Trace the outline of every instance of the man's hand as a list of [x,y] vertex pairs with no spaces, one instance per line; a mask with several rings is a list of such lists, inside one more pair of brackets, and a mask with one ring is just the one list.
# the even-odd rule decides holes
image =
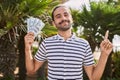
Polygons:
[[34,33],[30,32],[29,33],[28,32],[24,38],[25,44],[25,48],[27,49],[31,49],[31,47],[34,41]]
[[100,45],[101,51],[103,54],[109,55],[111,52],[113,48],[113,46],[111,42],[110,42],[108,38],[109,33],[108,29],[105,34],[104,40],[102,41]]

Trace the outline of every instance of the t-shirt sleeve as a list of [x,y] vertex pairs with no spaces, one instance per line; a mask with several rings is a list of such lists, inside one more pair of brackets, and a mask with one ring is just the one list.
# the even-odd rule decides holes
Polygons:
[[87,44],[85,52],[86,53],[85,57],[83,65],[84,63],[84,66],[89,66],[94,64],[94,59],[91,48],[88,42]]
[[34,60],[41,61],[45,61],[46,59],[46,52],[45,41],[43,41],[40,45],[38,50],[34,57],[36,59]]

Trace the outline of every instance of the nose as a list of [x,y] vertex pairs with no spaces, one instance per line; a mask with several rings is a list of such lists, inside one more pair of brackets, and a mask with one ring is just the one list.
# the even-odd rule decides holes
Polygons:
[[63,15],[62,18],[64,20],[68,19]]

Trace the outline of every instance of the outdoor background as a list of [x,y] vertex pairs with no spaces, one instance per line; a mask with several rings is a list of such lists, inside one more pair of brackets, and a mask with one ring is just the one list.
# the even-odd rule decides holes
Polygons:
[[[40,31],[38,36],[36,38],[32,48],[33,54],[34,57],[36,51],[37,51],[39,45],[43,39],[53,35],[57,34],[57,32],[56,28],[52,25],[51,14],[53,7],[59,4],[63,4],[69,7],[70,7],[74,22],[73,29],[77,36],[85,39],[88,40],[91,46],[95,60],[96,64],[98,63],[100,52],[101,54],[99,47],[100,42],[102,41],[106,30],[109,30],[109,38],[112,43],[113,41],[114,48],[110,56],[109,57],[105,70],[101,80],[120,80],[120,0],[0,0],[0,80],[47,80],[47,62],[45,62],[35,75],[26,76],[26,72],[25,63],[24,42],[24,37],[27,32],[27,26],[25,20],[31,16],[34,17],[38,18],[44,22],[45,24],[44,28]],[[88,80],[87,76],[86,75],[84,71],[84,80]]]

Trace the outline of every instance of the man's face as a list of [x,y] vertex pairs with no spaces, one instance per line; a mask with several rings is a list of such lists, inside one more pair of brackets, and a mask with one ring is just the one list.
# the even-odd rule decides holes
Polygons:
[[69,9],[68,9],[64,7],[60,7],[56,9],[53,14],[54,16],[54,23],[58,30],[63,31],[65,31],[71,28],[72,23],[73,23],[71,14],[70,13]]

